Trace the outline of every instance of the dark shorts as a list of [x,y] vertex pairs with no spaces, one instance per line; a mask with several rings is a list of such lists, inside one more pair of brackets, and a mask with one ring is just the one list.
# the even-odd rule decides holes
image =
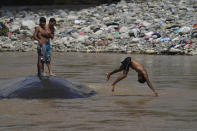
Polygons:
[[38,43],[37,49],[38,57],[38,62],[46,63],[50,63],[51,59],[51,50],[50,43],[48,42],[43,44],[42,45]]
[[121,63],[121,65],[122,63],[121,68],[123,68],[123,71],[124,69],[127,73],[129,70],[130,65],[131,67],[131,57],[128,57],[124,59]]

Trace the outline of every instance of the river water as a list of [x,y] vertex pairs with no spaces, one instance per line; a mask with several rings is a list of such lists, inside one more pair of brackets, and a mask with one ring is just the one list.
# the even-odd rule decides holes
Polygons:
[[[106,53],[102,54],[70,53],[54,53],[52,61],[53,70],[58,77],[68,78],[67,79],[85,84],[96,91],[98,91],[96,95],[88,98],[72,99],[35,99],[31,100],[23,99],[0,99],[0,130],[14,130],[18,131],[29,130],[52,131],[56,130],[77,131],[84,131],[88,130],[93,131],[175,131],[197,131],[197,61],[196,56],[168,56],[146,55],[111,54]],[[4,80],[11,80],[17,78],[36,74],[36,61],[37,57],[36,53],[31,52],[29,53],[0,53],[0,83],[1,87],[5,86],[1,81]],[[137,82],[137,75],[135,71],[130,70],[128,77],[118,84],[113,95],[108,86],[119,74],[112,76],[109,82],[105,82],[105,73],[110,71],[120,65],[120,61],[127,56],[130,56],[134,58],[145,66],[149,74],[150,79],[154,87],[159,93],[160,97],[155,97],[146,84],[141,84]]]

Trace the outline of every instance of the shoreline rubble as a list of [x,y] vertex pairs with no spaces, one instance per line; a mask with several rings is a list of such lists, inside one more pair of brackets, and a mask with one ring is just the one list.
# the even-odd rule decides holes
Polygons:
[[0,36],[0,52],[7,51],[36,51],[37,45],[37,41],[33,41],[33,37],[34,28],[39,25],[39,17],[44,16],[48,19],[54,17],[57,21],[55,36],[54,40],[51,41],[52,50],[56,52],[87,52],[94,53],[105,52],[120,53],[153,54],[166,54],[172,55],[176,54],[185,55],[197,55],[197,18],[196,14],[197,10],[197,2],[193,4],[185,0],[182,0],[178,2],[174,1],[150,2],[137,3],[133,2],[126,2],[123,0],[116,4],[111,4],[109,5],[105,4],[76,11],[73,11],[65,9],[54,9],[48,10],[44,9],[34,10],[10,10],[0,9],[1,14],[0,21],[5,22],[9,30],[8,36]]

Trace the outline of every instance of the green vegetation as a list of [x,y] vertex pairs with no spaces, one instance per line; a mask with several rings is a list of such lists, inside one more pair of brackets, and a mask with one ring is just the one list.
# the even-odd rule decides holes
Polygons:
[[0,36],[7,36],[9,31],[8,27],[2,22],[0,22]]

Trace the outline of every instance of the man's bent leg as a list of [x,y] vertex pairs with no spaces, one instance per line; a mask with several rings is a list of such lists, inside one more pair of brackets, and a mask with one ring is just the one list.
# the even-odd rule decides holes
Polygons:
[[116,84],[121,80],[127,77],[128,72],[127,71],[123,71],[123,74],[118,77],[110,86],[112,89],[112,91],[114,91],[115,87]]
[[111,78],[109,77],[115,73],[119,72],[123,70],[123,67],[121,65],[120,67],[116,69],[109,73],[106,73],[107,81]]

